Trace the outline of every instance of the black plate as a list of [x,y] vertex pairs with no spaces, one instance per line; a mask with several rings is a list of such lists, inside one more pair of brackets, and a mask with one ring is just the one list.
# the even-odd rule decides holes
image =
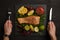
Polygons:
[[[43,23],[44,23],[45,27],[46,28],[48,22],[47,17],[48,19],[48,16],[47,13],[48,15],[47,10],[47,5],[43,4],[25,4],[21,5],[23,4],[19,4],[15,6],[15,11],[17,16],[17,13],[18,9],[22,6],[33,6],[31,7],[37,8],[38,6],[42,6],[44,9],[44,14],[46,17]],[[46,29],[44,31],[36,33],[33,33],[29,36],[34,35],[46,36],[46,32],[47,34]],[[14,23],[16,24],[15,28],[16,27],[17,36],[19,33],[21,35],[19,31],[20,31],[21,27],[20,29],[17,25],[19,24]],[[16,18],[17,20],[17,17]]]

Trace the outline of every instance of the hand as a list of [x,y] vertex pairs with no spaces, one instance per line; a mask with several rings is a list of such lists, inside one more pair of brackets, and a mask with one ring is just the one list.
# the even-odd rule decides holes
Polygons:
[[48,24],[48,31],[50,36],[52,40],[56,40],[56,28],[54,22],[50,21]]
[[4,25],[4,34],[10,35],[12,31],[12,24],[11,20],[7,20]]

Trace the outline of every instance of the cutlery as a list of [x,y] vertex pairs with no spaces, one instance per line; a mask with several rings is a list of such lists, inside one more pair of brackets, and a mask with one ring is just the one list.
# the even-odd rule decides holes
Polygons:
[[13,12],[8,12],[8,16],[9,14],[8,19],[10,20],[11,17],[10,17],[12,13]]
[[52,19],[52,9],[51,7],[49,17],[49,21],[53,20]]

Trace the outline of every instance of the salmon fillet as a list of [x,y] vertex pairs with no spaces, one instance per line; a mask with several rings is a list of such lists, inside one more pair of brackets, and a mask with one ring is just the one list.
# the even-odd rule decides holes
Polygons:
[[18,21],[20,24],[25,23],[32,24],[36,25],[39,24],[40,20],[40,17],[38,16],[28,16],[30,17],[18,18]]

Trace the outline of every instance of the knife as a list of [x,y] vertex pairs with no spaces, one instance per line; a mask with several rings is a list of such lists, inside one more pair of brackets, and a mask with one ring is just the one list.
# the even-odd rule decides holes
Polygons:
[[52,9],[51,7],[49,17],[49,21],[53,20],[52,19]]

